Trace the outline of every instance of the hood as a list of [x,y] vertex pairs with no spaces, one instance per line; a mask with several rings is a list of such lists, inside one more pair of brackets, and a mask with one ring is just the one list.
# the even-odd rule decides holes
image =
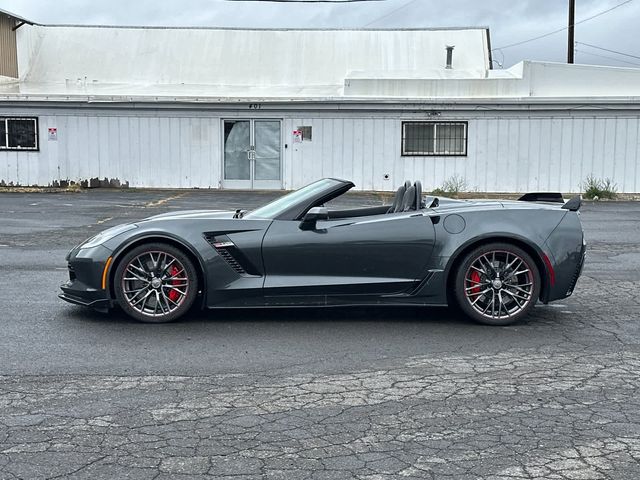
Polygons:
[[161,214],[146,218],[136,223],[151,222],[158,220],[177,220],[212,219],[232,219],[236,211],[205,210],[190,210],[186,211],[178,211]]

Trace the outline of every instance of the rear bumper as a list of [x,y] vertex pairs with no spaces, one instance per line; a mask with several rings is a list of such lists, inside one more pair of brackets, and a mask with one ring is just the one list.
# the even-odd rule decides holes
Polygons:
[[582,273],[584,265],[586,258],[586,245],[584,245],[581,254],[581,259],[570,284],[570,287],[566,294],[567,297],[572,294],[576,286],[578,280]]
[[545,299],[545,303],[566,298],[572,295],[585,262],[586,252],[586,245],[578,213],[570,211],[565,216],[545,243],[544,249],[552,263],[554,274],[550,279],[550,285]]
[[586,258],[586,245],[583,244],[579,250],[569,253],[564,256],[564,260],[555,264],[555,284],[551,286],[548,292],[549,293],[545,303],[566,298],[572,295],[582,272]]

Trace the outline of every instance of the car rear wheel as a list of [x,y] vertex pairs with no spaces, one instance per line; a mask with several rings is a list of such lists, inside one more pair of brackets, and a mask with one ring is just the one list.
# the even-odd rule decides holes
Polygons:
[[540,294],[541,282],[539,270],[531,256],[519,247],[506,243],[491,243],[477,248],[465,255],[456,272],[455,283],[455,296],[458,304],[466,315],[481,323],[491,325],[508,325],[518,321],[528,314],[535,305]]
[[196,270],[190,259],[179,249],[167,244],[151,243],[138,246],[126,254],[119,263],[114,276],[114,285],[115,295],[119,305],[128,315],[139,321],[151,323],[161,323],[173,321],[185,314],[192,306],[198,291],[198,282]]

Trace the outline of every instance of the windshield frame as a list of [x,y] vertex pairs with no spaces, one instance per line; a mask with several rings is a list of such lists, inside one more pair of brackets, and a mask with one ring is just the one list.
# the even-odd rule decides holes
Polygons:
[[355,186],[352,182],[331,178],[324,178],[299,189],[291,192],[265,205],[243,215],[243,218],[248,219],[277,220],[299,220],[306,214],[309,209],[322,204],[345,193]]

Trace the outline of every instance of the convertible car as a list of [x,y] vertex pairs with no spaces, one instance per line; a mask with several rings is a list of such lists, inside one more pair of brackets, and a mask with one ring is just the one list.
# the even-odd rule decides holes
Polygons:
[[456,305],[469,317],[484,324],[505,325],[521,320],[539,301],[546,303],[572,295],[585,259],[585,244],[578,211],[582,202],[578,196],[564,203],[561,194],[527,194],[518,201],[460,200],[423,195],[420,182],[407,182],[397,190],[393,204],[350,209],[330,209],[327,204],[355,186],[351,182],[327,177],[252,211],[188,211],[158,215],[140,221],[110,228],[72,249],[67,256],[70,280],[62,286],[62,300],[106,311],[117,305],[133,318],[146,322],[164,322],[176,320],[195,306],[202,308],[237,307],[396,305]]

